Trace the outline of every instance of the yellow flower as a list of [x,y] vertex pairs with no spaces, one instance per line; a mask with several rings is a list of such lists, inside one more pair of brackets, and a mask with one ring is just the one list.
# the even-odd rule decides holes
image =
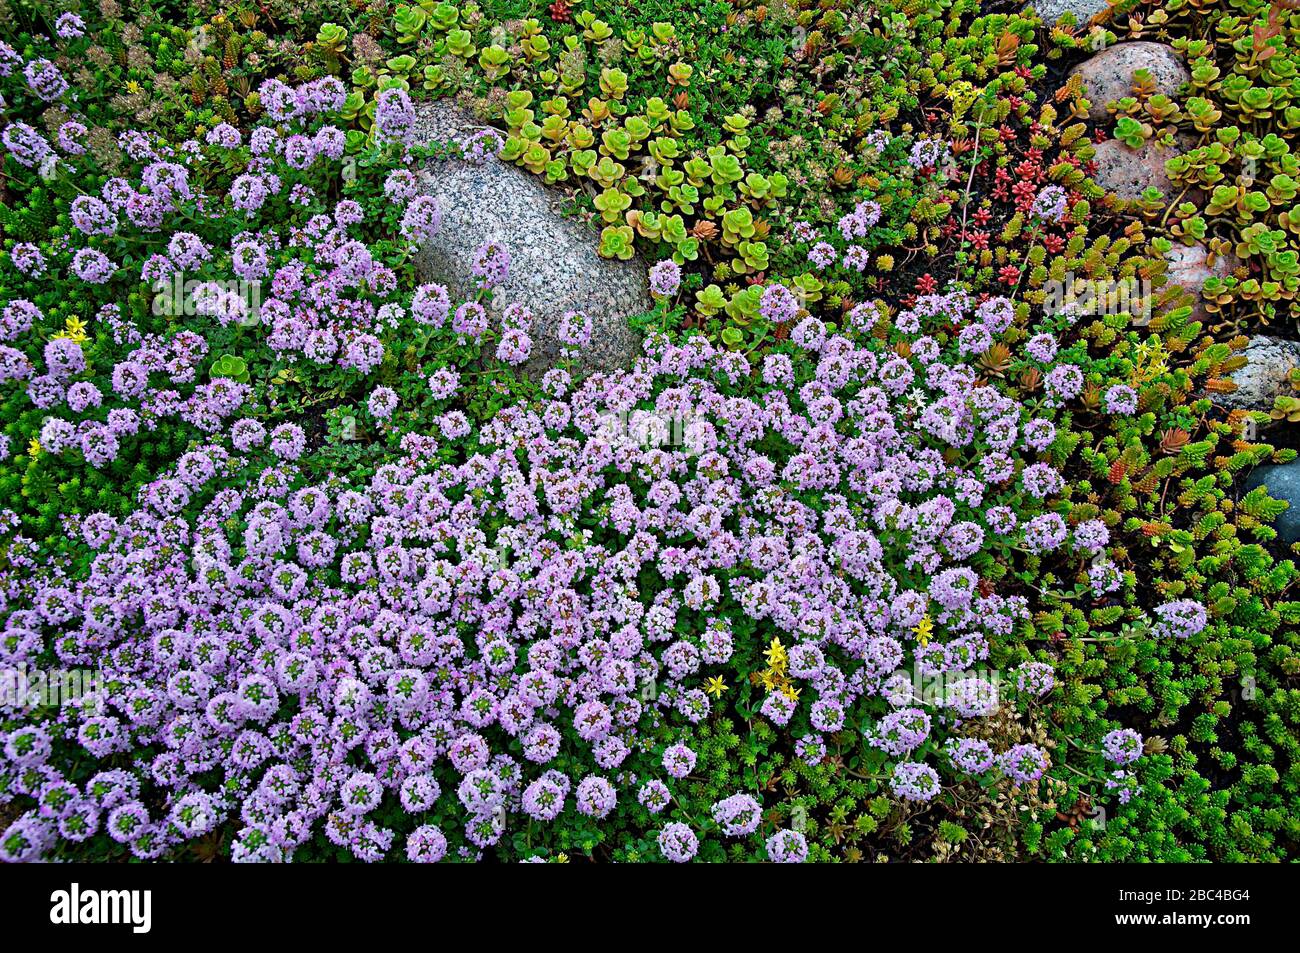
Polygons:
[[976,99],[977,93],[973,85],[965,81],[957,81],[950,85],[946,95],[954,105],[954,111],[958,117],[964,114]]
[[1140,344],[1136,349],[1134,355],[1135,359],[1131,383],[1137,387],[1164,374],[1168,371],[1167,353],[1160,341]]
[[728,690],[728,686],[725,685],[721,676],[717,676],[706,679],[705,691],[716,698],[720,698],[723,693]]
[[771,692],[775,687],[777,675],[768,669],[758,674],[764,689]]
[[65,326],[64,330],[54,335],[55,338],[65,339],[69,339],[77,343],[83,343],[88,340],[88,336],[86,332],[86,326],[80,318],[74,317],[69,317],[65,322]]
[[793,683],[786,683],[781,689],[783,695],[792,702],[798,702],[802,689],[796,688]]
[[919,645],[923,647],[927,644],[933,632],[934,624],[928,611],[914,629],[917,639]]
[[30,440],[28,448],[28,456],[34,459],[41,455],[42,449],[38,439],[34,438]]
[[774,669],[784,669],[787,660],[786,651],[783,646],[778,637],[773,637],[772,641],[768,649],[764,653],[769,662],[769,666]]

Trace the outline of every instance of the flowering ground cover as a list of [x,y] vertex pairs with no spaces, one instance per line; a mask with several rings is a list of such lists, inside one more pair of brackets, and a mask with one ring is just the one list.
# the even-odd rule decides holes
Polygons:
[[[1295,460],[1295,396],[1262,410],[1230,405],[1251,333],[1294,332],[1296,53],[1300,12],[1258,0],[1124,2],[1084,26],[987,0],[654,3],[118,0],[0,0],[0,743],[0,859],[117,861],[1279,861],[1297,858],[1300,835],[1300,546],[1280,529],[1288,501],[1244,484],[1256,468]],[[463,264],[469,287],[420,265],[451,200],[428,175],[448,162],[501,163],[545,183],[604,259],[642,267],[651,308],[627,316],[641,351],[625,369],[597,371],[587,359],[610,317],[504,295],[514,234],[493,235]],[[1104,112],[1072,68],[1127,41],[1168,44],[1192,78],[1171,98],[1144,69]],[[1150,149],[1179,142],[1164,166],[1178,201],[1150,190],[1126,202],[1103,184],[1105,148]],[[451,141],[426,141],[421,108],[447,100],[481,128]],[[1232,267],[1192,286],[1173,264],[1181,248]],[[559,355],[539,369],[543,338]]]

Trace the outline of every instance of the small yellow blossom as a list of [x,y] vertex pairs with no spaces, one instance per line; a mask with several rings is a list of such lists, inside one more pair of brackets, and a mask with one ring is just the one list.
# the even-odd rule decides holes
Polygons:
[[768,649],[764,653],[768,661],[770,667],[777,670],[784,669],[787,659],[786,651],[778,637],[773,637],[772,641]]
[[79,318],[75,317],[66,318],[64,330],[54,335],[55,338],[61,338],[68,339],[80,344],[88,340],[85,323]]
[[1137,346],[1134,355],[1135,359],[1131,382],[1136,388],[1165,374],[1169,370],[1168,353],[1159,340],[1152,343],[1144,343]]
[[28,456],[34,459],[41,455],[42,449],[38,439],[34,438],[30,440],[28,447]]
[[712,694],[715,698],[720,698],[723,693],[728,690],[728,686],[725,685],[721,676],[716,676],[706,679],[705,690],[707,693]]
[[933,633],[934,624],[928,611],[915,627],[914,631],[916,635],[918,644],[923,647],[927,645],[930,638]]

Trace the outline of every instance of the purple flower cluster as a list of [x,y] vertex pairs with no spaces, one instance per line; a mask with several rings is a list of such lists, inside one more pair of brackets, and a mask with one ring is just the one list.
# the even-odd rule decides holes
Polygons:
[[918,170],[937,167],[948,154],[948,146],[945,140],[934,138],[919,138],[913,144],[909,153],[909,163]]
[[769,859],[775,863],[802,863],[808,859],[808,846],[804,835],[799,831],[784,829],[778,831],[769,837],[766,842],[766,848]]
[[1068,205],[1068,194],[1063,187],[1056,185],[1047,185],[1036,196],[1031,208],[1030,213],[1044,222],[1056,223],[1065,215]]
[[1117,729],[1108,733],[1103,739],[1103,747],[1106,757],[1115,764],[1122,767],[1131,764],[1139,759],[1143,753],[1143,740],[1137,732],[1130,729]]
[[505,140],[495,129],[483,128],[461,139],[458,143],[461,149],[463,158],[471,164],[480,165],[484,163],[489,159],[497,157],[505,146]]
[[761,806],[752,796],[745,794],[736,794],[716,802],[712,807],[712,817],[726,835],[736,837],[748,835],[757,830],[762,816]]
[[511,259],[508,249],[503,243],[494,241],[485,243],[475,251],[471,264],[471,272],[481,290],[491,290],[505,281],[508,276]]
[[670,259],[664,259],[649,269],[649,283],[652,294],[658,297],[670,297],[676,293],[681,283],[681,268]]
[[409,142],[413,134],[416,117],[414,106],[407,91],[399,87],[391,87],[380,92],[376,97],[375,123],[377,134],[379,139],[404,143]]
[[838,222],[838,231],[845,241],[850,241],[867,236],[872,228],[879,220],[882,214],[882,208],[878,203],[871,201],[864,201],[857,204],[853,211],[841,217]]
[[1103,397],[1103,407],[1107,413],[1118,415],[1130,415],[1136,412],[1138,405],[1138,394],[1131,386],[1117,384],[1108,388]]
[[1170,637],[1184,639],[1197,635],[1204,630],[1208,622],[1208,614],[1202,603],[1189,599],[1181,599],[1162,604],[1153,610],[1157,620],[1152,629],[1152,634],[1160,639]]
[[1027,784],[1038,780],[1046,771],[1049,765],[1047,753],[1037,746],[1030,744],[1019,744],[1007,750],[998,760],[999,766],[1004,773],[1017,784]]
[[938,773],[930,765],[920,762],[904,761],[895,765],[890,780],[890,788],[897,796],[909,801],[922,802],[932,800],[941,789]]
[[31,92],[45,102],[52,102],[59,99],[71,87],[55,64],[45,59],[35,59],[28,62],[24,68],[24,77]]
[[[747,358],[696,338],[680,345],[655,337],[632,373],[559,384],[549,408],[509,407],[477,431],[448,413],[430,439],[458,449],[454,458],[383,465],[362,487],[309,484],[294,463],[305,452],[303,430],[284,423],[268,434],[248,418],[229,427],[229,443],[201,446],[144,489],[140,510],[120,525],[102,515],[86,518],[87,541],[98,553],[84,578],[49,570],[31,582],[29,605],[5,622],[19,660],[50,637],[65,665],[96,663],[124,690],[78,712],[68,727],[88,757],[103,759],[152,748],[137,782],[152,791],[149,810],[137,799],[122,837],[143,855],[189,835],[166,819],[203,791],[203,826],[238,817],[240,857],[289,856],[317,828],[365,860],[386,855],[395,835],[370,819],[385,790],[414,805],[452,794],[465,812],[465,838],[480,849],[496,842],[514,811],[545,821],[566,808],[601,817],[620,800],[618,776],[646,719],[689,725],[710,707],[701,682],[734,651],[728,619],[744,616],[771,628],[790,644],[790,674],[808,689],[797,703],[772,693],[762,711],[777,724],[812,725],[795,743],[800,757],[814,763],[826,755],[820,732],[838,732],[858,704],[887,696],[891,677],[910,662],[926,674],[959,673],[988,656],[988,640],[1026,616],[1024,601],[982,591],[966,559],[980,551],[1000,500],[1016,487],[994,487],[960,463],[962,449],[990,445],[1014,455],[1030,412],[974,382],[961,356],[919,344],[908,361],[819,328],[800,328],[806,358],[740,397],[715,382],[751,380]],[[880,718],[871,742],[898,759],[913,756],[934,729],[931,713],[909,705]],[[690,419],[681,447],[610,439],[602,420],[631,409],[660,419]],[[135,360],[114,374],[124,393],[138,392],[169,365],[161,344],[142,337]],[[659,755],[663,781],[639,782],[640,797],[661,806],[697,759],[679,743]],[[904,760],[890,782],[899,796],[927,800],[939,791],[938,773],[926,763]],[[743,837],[757,826],[760,808],[747,794],[715,804],[714,819],[724,833]],[[252,464],[264,446],[281,462],[241,489],[219,488],[223,476]],[[48,354],[49,376],[63,381],[83,365],[77,347],[58,341]],[[673,860],[693,856],[698,839],[679,825],[665,828],[660,845]],[[1022,780],[1046,762],[1025,748],[1001,757],[1003,770]],[[891,564],[921,566],[934,577],[922,590],[901,586]],[[965,716],[987,713],[991,698],[962,690],[950,703]],[[440,838],[424,828],[404,849],[420,858],[439,856]],[[280,301],[311,294],[297,274],[273,281]],[[560,759],[586,758],[599,773],[573,779],[553,766]],[[1036,462],[1025,480],[1050,491],[1054,470]],[[381,386],[370,397],[374,417],[390,412],[394,397]],[[914,629],[928,611],[938,636],[921,645]],[[443,296],[429,289],[423,309],[438,318]],[[574,314],[564,334],[581,341],[587,324]],[[664,582],[658,592],[638,592],[647,570]],[[762,451],[775,437],[792,449],[777,459]],[[48,780],[62,780],[56,762],[40,761]],[[601,529],[575,545],[576,525]],[[527,321],[526,309],[513,310],[507,324]],[[638,500],[628,477],[648,487]]]

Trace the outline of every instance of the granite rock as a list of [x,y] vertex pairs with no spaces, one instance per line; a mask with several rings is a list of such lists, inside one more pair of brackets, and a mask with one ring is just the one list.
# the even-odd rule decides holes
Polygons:
[[[563,214],[564,193],[548,187],[527,171],[491,157],[480,163],[454,159],[433,161],[420,175],[421,189],[438,200],[443,222],[437,234],[423,245],[414,259],[422,280],[444,283],[455,299],[472,295],[476,289],[470,269],[476,249],[490,240],[505,245],[511,260],[508,276],[484,303],[495,320],[510,303],[525,303],[535,314],[532,355],[525,368],[534,375],[556,364],[561,347],[555,335],[556,322],[566,310],[583,310],[592,320],[593,334],[581,362],[585,370],[610,370],[630,366],[639,352],[639,343],[626,318],[652,309],[645,264],[642,260],[612,261],[598,256],[598,234],[579,220]],[[417,108],[416,143],[457,141],[486,127],[448,100],[421,103]]]
[[1215,395],[1216,403],[1228,409],[1271,411],[1277,396],[1293,393],[1288,377],[1292,369],[1300,366],[1300,342],[1266,335],[1255,335],[1250,340],[1244,353],[1248,363],[1230,374],[1230,378],[1238,387],[1231,393]]
[[1032,0],[1032,5],[1046,25],[1053,25],[1059,22],[1066,13],[1074,14],[1076,26],[1082,27],[1109,9],[1111,5],[1107,0]]
[[1149,70],[1155,81],[1157,93],[1174,96],[1180,85],[1190,81],[1190,72],[1173,49],[1165,44],[1147,41],[1121,42],[1097,53],[1071,70],[1071,75],[1079,75],[1084,82],[1086,95],[1090,102],[1089,115],[1096,121],[1105,121],[1109,117],[1105,104],[1132,95],[1133,73],[1140,69]]
[[1237,267],[1237,260],[1231,256],[1216,255],[1213,264],[1209,263],[1208,251],[1203,245],[1174,245],[1166,256],[1169,266],[1166,273],[1169,281],[1186,289],[1193,295],[1193,309],[1192,320],[1205,322],[1211,316],[1201,295],[1201,291],[1207,279],[1211,277],[1224,278]]
[[1097,184],[1127,201],[1136,200],[1149,187],[1155,186],[1166,198],[1171,198],[1173,190],[1172,182],[1165,170],[1165,162],[1179,153],[1173,149],[1164,149],[1150,142],[1135,150],[1117,140],[1112,139],[1096,144],[1095,151],[1096,172],[1092,175]]

